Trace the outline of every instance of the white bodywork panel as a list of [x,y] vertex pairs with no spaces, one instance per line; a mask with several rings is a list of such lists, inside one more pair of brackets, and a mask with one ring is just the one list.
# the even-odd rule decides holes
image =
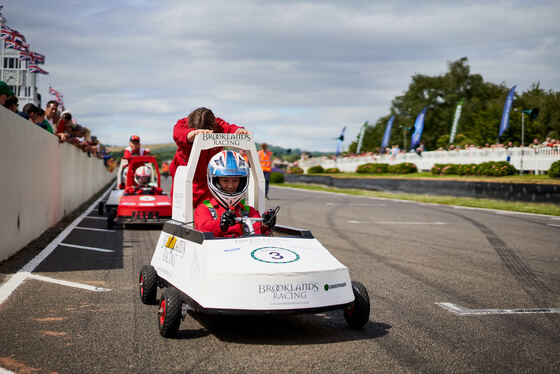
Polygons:
[[[202,245],[162,232],[153,256],[151,263],[159,276],[186,294],[204,308],[243,310],[292,310],[333,306],[352,302],[354,298],[348,269],[335,258],[315,238],[263,237],[256,237],[204,240]],[[167,246],[170,238],[176,238],[175,244]]]
[[109,197],[105,204],[107,206],[116,206],[119,204],[120,200],[123,195],[124,191],[123,189],[117,189],[119,188],[111,190]]
[[192,183],[199,158],[201,150],[205,150],[213,148],[222,147],[245,151],[248,157],[251,170],[247,195],[247,201],[249,205],[253,207],[262,214],[265,210],[265,181],[252,134],[233,134],[211,133],[204,133],[196,136],[192,148],[187,166],[179,166],[176,171],[173,182],[173,200],[172,219],[181,222],[186,223],[190,227],[195,227],[192,223],[194,210],[193,205],[193,197]]

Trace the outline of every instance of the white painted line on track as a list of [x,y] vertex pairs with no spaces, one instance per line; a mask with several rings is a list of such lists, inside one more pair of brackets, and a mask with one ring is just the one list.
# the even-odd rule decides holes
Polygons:
[[110,253],[110,252],[114,252],[114,250],[112,250],[101,248],[85,246],[70,244],[65,243],[61,243],[58,245],[63,246],[76,248],[90,250],[94,251]]
[[30,274],[45,258],[51,254],[54,250],[79,223],[84,219],[111,190],[114,184],[111,184],[108,190],[83,213],[77,218],[37,255],[25,265],[22,268],[0,287],[0,305],[8,298],[15,289],[20,286]]
[[548,226],[559,227],[560,227],[560,224],[547,224]]
[[51,278],[33,274],[31,274],[27,277],[34,279],[42,281],[61,285],[71,287],[83,289],[91,291],[100,292],[111,291],[111,289],[94,286],[79,283],[68,281]]
[[116,232],[116,230],[112,230],[104,229],[95,228],[83,227],[79,226],[75,228],[77,229],[84,230],[94,231],[105,232]]
[[92,216],[83,217],[86,219],[94,219],[103,220],[107,220],[107,217],[98,217]]
[[514,309],[469,309],[452,303],[440,302],[436,302],[435,304],[456,314],[463,315],[480,315],[513,314],[531,314],[554,313],[560,313],[560,308],[536,308]]
[[327,202],[326,205],[337,206],[349,206],[368,207],[383,207],[388,205],[386,204],[365,204],[349,203],[351,204],[337,203]]
[[431,222],[409,221],[365,221],[349,220],[348,223],[355,224],[394,224],[415,225],[445,225],[448,223],[442,222]]

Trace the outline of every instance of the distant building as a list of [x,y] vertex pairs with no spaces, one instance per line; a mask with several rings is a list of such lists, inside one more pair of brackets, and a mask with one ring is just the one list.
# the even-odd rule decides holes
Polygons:
[[[2,41],[1,51],[0,80],[5,81],[18,98],[20,111],[26,103],[31,103],[41,106],[41,96],[38,92],[36,84],[37,80],[36,73],[29,72],[29,61],[20,60],[21,52],[17,49],[5,48],[5,43]],[[6,20],[0,12],[0,24],[5,26]]]

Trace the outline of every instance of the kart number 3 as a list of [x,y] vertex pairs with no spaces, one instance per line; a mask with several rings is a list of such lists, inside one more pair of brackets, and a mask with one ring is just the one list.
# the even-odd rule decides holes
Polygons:
[[269,263],[282,264],[294,262],[299,260],[300,256],[294,251],[289,249],[278,247],[263,247],[256,249],[251,252],[251,257],[256,260],[262,262]]

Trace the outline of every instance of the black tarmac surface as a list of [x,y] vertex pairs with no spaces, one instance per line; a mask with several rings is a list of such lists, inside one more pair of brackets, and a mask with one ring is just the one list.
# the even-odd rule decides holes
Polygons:
[[[360,330],[349,330],[341,311],[309,315],[275,316],[258,318],[191,315],[182,322],[177,340],[160,337],[157,327],[157,305],[142,305],[138,295],[138,270],[150,261],[161,228],[128,227],[111,232],[74,229],[62,243],[112,250],[108,252],[59,245],[34,271],[34,275],[111,289],[102,293],[28,278],[0,306],[0,367],[13,372],[64,373],[236,372],[243,373],[388,372],[560,372],[560,314],[508,314],[458,315],[435,303],[447,302],[471,309],[507,309],[560,308],[560,218],[470,209],[272,187],[268,204],[281,206],[278,222],[284,225],[309,229],[334,256],[348,267],[352,278],[366,284],[371,300],[371,320]],[[77,226],[104,229],[107,223],[94,210]],[[5,283],[19,268],[7,261],[0,282]]]

